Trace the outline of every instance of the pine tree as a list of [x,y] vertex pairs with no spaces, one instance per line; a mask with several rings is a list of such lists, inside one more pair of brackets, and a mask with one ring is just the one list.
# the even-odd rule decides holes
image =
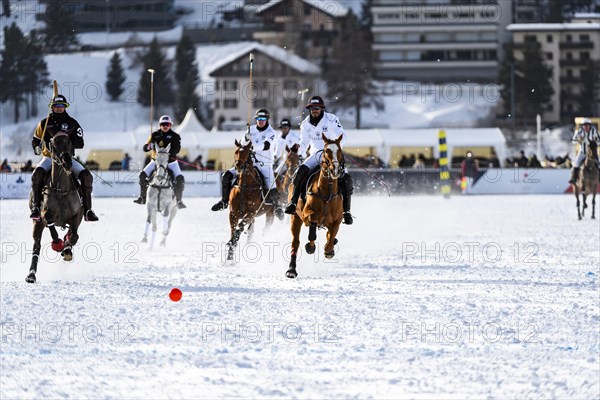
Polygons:
[[352,107],[355,111],[355,122],[356,128],[361,128],[361,108],[373,106],[378,110],[383,110],[384,104],[373,82],[373,55],[370,40],[370,29],[361,28],[356,21],[352,21],[356,29],[349,29],[345,37],[341,38],[341,43],[334,51],[333,56],[327,64],[324,75],[327,82],[327,93],[330,102],[334,103],[334,107]]
[[581,71],[581,80],[580,93],[577,99],[579,104],[579,108],[577,113],[581,116],[594,116],[599,115],[600,111],[600,61],[590,59]]
[[526,43],[523,52],[523,61],[520,66],[523,73],[523,81],[519,85],[519,94],[517,97],[517,103],[521,118],[527,123],[534,121],[537,114],[542,114],[554,93],[551,81],[552,79],[552,68],[548,66],[544,63],[544,59],[540,44],[536,42]]
[[504,45],[504,58],[501,63],[497,81],[501,88],[500,93],[502,100],[504,115],[514,117],[511,113],[520,114],[511,109],[513,96],[512,90],[515,89],[515,104],[516,102],[516,90],[522,83],[522,72],[520,69],[520,65],[516,60],[514,56],[514,47],[511,42]]
[[196,59],[196,49],[188,36],[183,35],[177,46],[176,53],[176,64],[175,79],[178,85],[179,89],[176,96],[176,108],[175,115],[178,120],[182,120],[189,108],[199,111],[200,101],[199,97],[196,93],[196,89],[200,82],[198,67]]
[[32,117],[37,115],[37,106],[36,95],[43,92],[43,88],[50,84],[48,68],[44,58],[43,47],[39,44],[42,42],[40,36],[36,30],[31,30],[26,40],[27,42],[24,52],[24,60],[23,71],[25,82],[24,90],[29,94],[30,100],[30,111],[28,116]]
[[14,123],[19,122],[20,114],[19,106],[24,101],[26,92],[25,87],[26,83],[23,71],[25,63],[23,50],[27,45],[27,41],[23,33],[15,23],[8,27],[4,26],[4,48],[1,53],[2,55],[2,61],[0,65],[0,80],[2,83],[2,89],[0,92],[0,102],[4,103],[8,101],[12,101],[14,105]]
[[106,89],[112,101],[114,102],[118,101],[124,90],[123,85],[125,82],[125,77],[120,56],[118,52],[115,52],[111,58],[109,67],[107,72]]
[[69,50],[78,43],[76,31],[75,21],[73,17],[72,12],[74,6],[61,0],[46,0],[46,10],[44,14],[44,19],[46,26],[43,32],[45,37],[43,42],[46,47],[47,52],[65,52]]
[[173,92],[169,75],[169,63],[161,49],[160,45],[155,37],[149,46],[148,51],[143,57],[143,61],[144,67],[140,79],[138,93],[138,102],[145,106],[150,106],[151,82],[150,73],[146,70],[151,69],[155,69],[154,78],[154,104],[158,106],[161,105],[172,105],[173,101]]

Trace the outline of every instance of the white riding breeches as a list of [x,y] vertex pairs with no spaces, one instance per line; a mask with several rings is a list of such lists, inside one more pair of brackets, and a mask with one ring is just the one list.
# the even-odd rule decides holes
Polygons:
[[[262,165],[255,165],[256,168],[260,171],[264,178],[267,189],[272,188],[272,187],[274,180],[274,176],[273,165],[271,164],[266,164],[266,163]],[[237,176],[237,172],[235,168],[232,168],[228,171],[235,177]]]
[[[174,179],[178,176],[182,175],[178,162],[179,161],[173,161],[168,164],[168,169],[173,173]],[[152,173],[156,168],[156,165],[155,160],[151,160],[148,164],[143,170],[148,177],[150,177]]]
[[[51,157],[43,156],[39,163],[38,162],[38,167],[44,168],[43,169],[47,172],[51,171],[52,166],[52,161]],[[76,159],[72,159],[72,170],[75,175],[77,179],[80,173],[80,172],[84,170],[85,169]]]
[[[576,168],[580,168],[581,166],[585,160],[585,153],[581,148],[578,153],[573,164],[573,166]],[[597,159],[596,161],[598,165],[599,169],[600,167],[600,159]]]

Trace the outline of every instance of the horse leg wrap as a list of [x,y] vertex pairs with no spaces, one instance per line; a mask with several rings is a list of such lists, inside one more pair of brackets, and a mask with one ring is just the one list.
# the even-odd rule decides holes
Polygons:
[[313,241],[317,239],[317,234],[316,232],[317,228],[316,223],[311,223],[309,227],[309,232],[308,239],[309,241]]

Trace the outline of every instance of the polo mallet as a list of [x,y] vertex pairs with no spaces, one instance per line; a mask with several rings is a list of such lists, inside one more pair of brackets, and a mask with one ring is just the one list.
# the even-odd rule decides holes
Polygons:
[[151,75],[151,86],[150,101],[151,99],[150,106],[150,133],[154,132],[153,131],[153,106],[154,76],[155,70],[153,69],[149,69],[147,70]]
[[49,118],[52,111],[52,104],[54,100],[54,99],[58,94],[58,88],[57,81],[53,79],[53,96],[50,103],[49,104],[49,109],[48,114],[40,140],[43,147],[45,147],[45,145],[44,138]]

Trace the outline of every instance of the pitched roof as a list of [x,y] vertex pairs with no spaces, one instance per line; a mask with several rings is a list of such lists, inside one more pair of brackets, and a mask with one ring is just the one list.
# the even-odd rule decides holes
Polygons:
[[318,75],[321,71],[319,66],[308,61],[275,45],[265,45],[256,42],[252,42],[236,51],[231,53],[212,65],[208,67],[208,74],[210,75],[225,66],[233,62],[239,58],[252,52],[260,52],[282,63],[299,72],[307,74],[314,74]]
[[[347,15],[350,10],[338,2],[334,0],[329,0],[325,1],[321,0],[302,0],[303,2],[312,6],[334,17],[343,17]],[[257,9],[256,14],[259,14],[276,5],[286,0],[272,0],[267,3],[261,6]]]

